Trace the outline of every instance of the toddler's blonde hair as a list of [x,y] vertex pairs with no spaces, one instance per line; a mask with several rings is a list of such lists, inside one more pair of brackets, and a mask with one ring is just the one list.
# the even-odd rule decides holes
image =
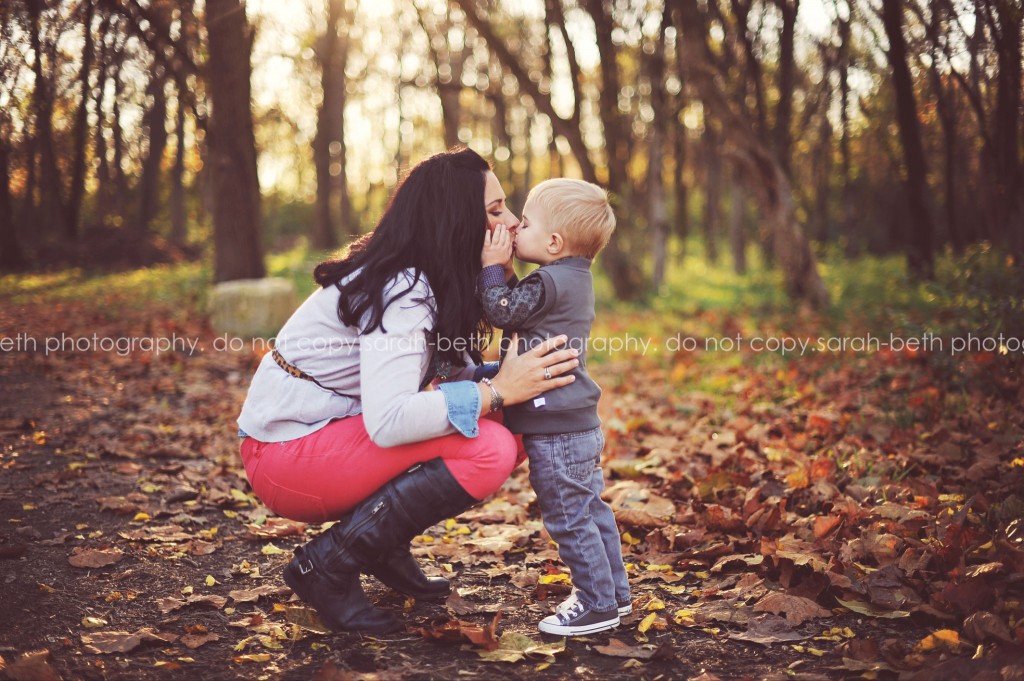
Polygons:
[[527,200],[540,207],[547,217],[550,231],[560,233],[572,253],[592,260],[608,242],[616,226],[616,219],[608,200],[607,192],[599,186],[585,181],[566,178],[555,178],[541,182],[530,191]]

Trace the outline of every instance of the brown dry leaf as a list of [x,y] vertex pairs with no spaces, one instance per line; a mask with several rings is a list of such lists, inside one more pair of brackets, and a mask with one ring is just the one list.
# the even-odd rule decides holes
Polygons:
[[267,518],[265,523],[261,525],[253,524],[246,524],[246,538],[254,540],[268,538],[278,538],[302,534],[305,530],[307,525],[304,523],[288,520],[284,518],[275,517],[271,518]]
[[81,640],[86,652],[93,654],[127,653],[133,650],[145,641],[156,641],[164,643],[172,643],[178,639],[178,635],[159,632],[151,628],[143,628],[133,633],[117,631],[99,632],[89,635],[82,635]]
[[965,637],[976,643],[981,643],[987,640],[998,640],[1008,643],[1013,643],[1012,634],[1004,621],[989,611],[980,611],[969,616],[964,622],[963,631]]
[[78,568],[99,568],[114,564],[120,561],[124,556],[123,552],[117,549],[91,549],[79,547],[75,547],[70,555],[68,560],[71,565]]
[[229,591],[228,596],[231,599],[238,602],[253,602],[264,596],[282,595],[290,591],[286,587],[270,585],[264,585],[250,589],[241,589]]
[[124,532],[120,532],[119,535],[127,539],[134,541],[175,542],[185,541],[193,538],[192,534],[184,531],[184,529],[181,525],[171,524],[172,525],[154,526],[147,526],[135,530]]
[[726,635],[731,639],[747,641],[767,646],[776,643],[807,639],[809,635],[799,633],[793,630],[793,625],[783,618],[775,615],[765,613],[749,619],[747,631],[741,632],[730,632]]
[[829,515],[831,516],[819,516],[814,519],[813,533],[815,538],[819,539],[827,535],[838,526],[842,523],[842,516]]
[[786,594],[781,592],[772,592],[761,599],[752,607],[756,611],[785,615],[787,622],[795,626],[811,619],[823,617],[831,617],[832,613],[808,598]]
[[497,624],[501,617],[500,611],[487,627],[454,619],[433,620],[427,627],[420,627],[414,631],[429,640],[451,642],[455,642],[465,639],[477,646],[487,651],[494,651],[500,646],[496,633]]
[[160,611],[165,614],[181,608],[187,605],[197,604],[208,605],[218,609],[223,608],[226,604],[228,599],[222,596],[214,595],[192,595],[184,600],[174,597],[170,597],[162,598],[157,600],[157,606]]
[[620,526],[624,526],[640,528],[657,528],[664,527],[669,524],[666,519],[658,517],[642,509],[636,509],[628,508],[616,510],[614,514],[617,522]]
[[592,647],[597,652],[606,656],[644,660],[651,659],[655,654],[657,649],[653,646],[631,646],[616,638],[610,638],[608,645],[603,646],[599,645]]
[[190,649],[195,649],[209,642],[216,641],[220,639],[219,635],[212,633],[207,633],[203,634],[184,634],[178,641]]
[[109,510],[119,515],[133,514],[140,510],[141,506],[123,496],[109,496],[107,497],[100,497],[96,499],[100,506],[100,510]]
[[458,616],[480,613],[495,613],[501,608],[500,604],[475,603],[462,597],[457,590],[454,590],[445,602],[446,607],[448,608]]
[[50,653],[47,649],[23,653],[18,660],[5,667],[0,657],[0,672],[4,673],[4,678],[14,681],[61,681],[61,675],[49,665]]
[[708,529],[719,532],[728,533],[739,532],[745,529],[745,525],[743,519],[727,507],[715,504],[709,504],[705,509],[703,516],[704,524]]
[[[285,619],[289,622],[294,624],[305,630],[319,634],[328,634],[332,631],[322,622],[314,609],[303,606],[287,606],[285,610]],[[247,623],[241,624],[241,626],[256,626],[258,622],[262,622],[262,616],[258,615],[254,615]],[[240,626],[239,623],[230,623],[229,626]]]

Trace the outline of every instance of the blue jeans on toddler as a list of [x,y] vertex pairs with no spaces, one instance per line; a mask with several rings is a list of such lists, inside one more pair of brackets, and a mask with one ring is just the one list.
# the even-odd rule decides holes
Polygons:
[[602,431],[600,427],[586,431],[562,434],[524,435],[522,440],[530,461],[530,481],[536,493],[546,530],[557,544],[560,558],[570,569],[572,581],[578,592],[577,596],[584,606],[603,612],[617,609],[617,603],[630,602],[630,591],[621,551],[620,537],[612,509],[600,498],[604,487],[603,473],[600,467],[600,456],[605,444]]

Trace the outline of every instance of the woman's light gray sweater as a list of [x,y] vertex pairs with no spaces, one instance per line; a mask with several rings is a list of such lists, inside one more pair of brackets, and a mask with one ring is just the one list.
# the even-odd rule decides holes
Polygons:
[[[377,446],[388,447],[420,441],[458,432],[450,421],[445,394],[438,390],[420,391],[432,355],[426,339],[435,322],[432,293],[423,275],[409,292],[392,300],[383,317],[383,327],[366,334],[340,323],[337,311],[339,292],[335,286],[315,290],[287,321],[276,338],[276,346],[283,358],[327,387],[345,395],[337,395],[311,382],[292,376],[277,365],[269,352],[264,356],[254,376],[237,423],[247,435],[266,443],[296,439],[316,431],[333,420],[362,413],[368,434]],[[408,269],[386,288],[385,299],[413,283],[413,272]],[[476,367],[472,365],[447,378],[451,382],[472,378]]]

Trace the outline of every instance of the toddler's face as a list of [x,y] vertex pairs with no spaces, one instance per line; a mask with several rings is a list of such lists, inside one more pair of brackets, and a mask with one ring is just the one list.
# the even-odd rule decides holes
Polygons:
[[514,246],[514,253],[517,258],[525,262],[537,264],[545,264],[553,258],[547,250],[551,235],[548,218],[544,210],[527,199],[523,212],[522,218],[515,233]]

